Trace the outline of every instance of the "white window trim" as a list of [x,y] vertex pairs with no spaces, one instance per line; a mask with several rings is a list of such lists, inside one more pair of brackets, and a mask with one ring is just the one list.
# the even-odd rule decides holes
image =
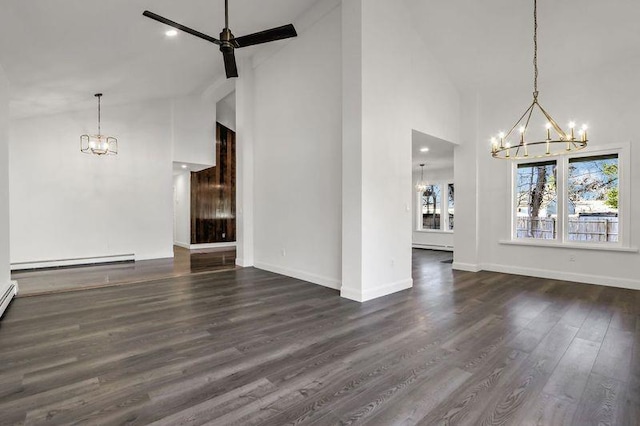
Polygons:
[[[455,189],[455,182],[451,179],[449,180],[439,180],[429,184],[429,186],[439,186],[441,189],[441,212],[440,229],[422,229],[422,219],[423,221],[422,210],[422,192],[416,192],[416,210],[417,214],[414,232],[432,233],[453,234],[455,230],[449,230],[449,218],[448,211],[449,207],[448,186],[449,184],[453,184]],[[442,212],[446,212],[446,214],[442,214]],[[446,204],[444,201],[446,197]]]
[[[630,142],[624,142],[616,144],[603,145],[584,151],[579,151],[573,154],[543,159],[536,159],[515,161],[509,171],[511,186],[511,199],[509,203],[510,231],[510,240],[499,240],[499,244],[547,247],[554,247],[578,249],[613,251],[638,252],[637,248],[631,246],[630,220],[631,216],[630,207],[631,203]],[[570,158],[580,158],[618,153],[618,171],[619,203],[618,209],[619,225],[619,235],[618,242],[601,243],[591,242],[569,241],[567,234],[568,216],[566,212],[568,166]],[[546,161],[557,161],[557,209],[558,213],[557,230],[558,239],[550,240],[516,238],[516,228],[517,224],[515,212],[517,208],[516,186],[518,165]]]

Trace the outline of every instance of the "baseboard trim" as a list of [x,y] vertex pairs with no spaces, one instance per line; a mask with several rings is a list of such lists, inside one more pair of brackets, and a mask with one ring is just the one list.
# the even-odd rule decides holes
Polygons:
[[527,268],[496,264],[482,264],[482,270],[517,275],[527,276],[539,278],[565,281],[629,289],[636,290],[640,290],[640,280],[590,275],[570,272],[556,271],[551,271],[534,268]]
[[341,292],[341,297],[351,300],[363,303],[375,299],[382,297],[401,291],[409,289],[413,286],[413,279],[407,279],[369,289],[363,292],[356,290],[342,287]]
[[411,248],[432,250],[445,251],[451,252],[455,251],[453,246],[435,245],[421,244],[417,243],[413,243]]
[[191,244],[189,248],[192,250],[203,249],[228,248],[234,247],[236,247],[238,243],[234,242],[225,242],[221,243],[199,244]]
[[253,262],[247,261],[246,262],[244,258],[236,258],[236,266],[244,268],[247,267],[252,267],[254,266]]
[[180,242],[174,241],[173,245],[190,250],[208,249],[225,248],[234,248],[238,245],[236,242],[211,243],[203,244],[191,244]]
[[69,266],[74,266],[106,263],[123,262],[133,261],[137,259],[134,254],[121,254],[117,255],[111,255],[83,258],[61,259],[54,260],[32,261],[11,263],[10,267],[12,271],[34,269],[53,268]]
[[8,285],[6,285],[4,289],[0,288],[0,319],[13,299],[18,293],[18,285],[17,281],[10,281]]
[[150,255],[138,256],[135,257],[135,261],[156,260],[161,259],[165,259],[174,258],[174,254],[172,250],[171,252],[167,253],[162,253],[154,254]]
[[457,262],[453,262],[452,267],[452,269],[461,271],[474,272],[479,272],[483,269],[479,266],[481,265],[464,263]]
[[254,262],[254,267],[264,270],[299,279],[336,290],[340,290],[341,286],[341,281],[339,280],[319,275],[289,268],[286,268],[263,262]]

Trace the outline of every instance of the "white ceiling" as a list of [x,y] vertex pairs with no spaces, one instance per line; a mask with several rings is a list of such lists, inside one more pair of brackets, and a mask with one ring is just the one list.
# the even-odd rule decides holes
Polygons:
[[[3,0],[0,9],[0,61],[11,83],[12,91],[11,111],[14,117],[46,114],[95,106],[94,92],[104,92],[104,105],[115,104],[193,93],[224,76],[223,60],[217,46],[186,34],[173,38],[165,38],[165,26],[142,16],[142,12],[147,9],[217,38],[224,23],[224,0]],[[230,26],[236,37],[292,22],[318,0],[260,0],[230,0]],[[254,54],[262,45],[237,51],[238,58]]]
[[[446,170],[453,169],[454,165],[454,150],[455,146],[453,143],[413,130],[412,133],[412,162],[414,172],[420,169],[420,164],[425,163],[425,172],[428,170]],[[421,152],[421,148],[428,148],[429,152]]]
[[[429,48],[461,88],[476,88],[486,86],[526,84],[532,84],[533,26],[533,0],[463,0],[447,1],[425,0],[403,0],[411,8],[415,26]],[[557,77],[578,73],[583,70],[640,57],[640,0],[538,0],[540,84]]]
[[[123,103],[192,93],[223,77],[223,62],[216,46],[185,34],[172,39],[165,38],[163,25],[141,16],[143,10],[148,9],[216,37],[223,25],[223,0],[2,0],[0,19],[0,61],[12,84],[12,116],[17,117],[54,113],[71,109],[91,108],[95,105],[94,92],[104,92],[104,105]],[[414,26],[429,48],[460,88],[475,88],[500,84],[531,84],[532,0],[403,0],[410,8]],[[640,0],[539,0],[541,87],[549,79],[640,57]],[[295,21],[318,0],[230,0],[231,28],[237,36]],[[249,56],[262,46],[238,50],[238,57]]]

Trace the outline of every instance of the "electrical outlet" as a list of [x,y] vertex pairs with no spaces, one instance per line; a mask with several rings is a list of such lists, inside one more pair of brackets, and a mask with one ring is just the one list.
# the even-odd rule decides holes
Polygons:
[[222,233],[222,238],[226,238],[226,233]]
[[281,251],[281,253],[282,257],[286,257],[286,250],[283,248]]
[[395,265],[395,259],[393,258],[391,258],[391,262],[390,263],[393,268]]

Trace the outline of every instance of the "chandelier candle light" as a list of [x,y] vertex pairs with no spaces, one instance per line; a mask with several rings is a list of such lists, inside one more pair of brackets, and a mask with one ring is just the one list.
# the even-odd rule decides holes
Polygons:
[[[494,158],[516,160],[538,158],[568,154],[586,148],[588,143],[587,126],[583,125],[576,138],[576,124],[572,120],[569,124],[569,133],[565,132],[541,105],[538,100],[538,51],[537,34],[538,30],[537,15],[537,0],[534,0],[534,55],[533,59],[534,71],[534,83],[533,102],[506,134],[501,131],[497,137],[491,138],[491,153]],[[533,113],[536,108],[540,111],[546,120],[546,139],[526,140]],[[519,142],[512,146],[510,139],[517,127],[519,132]],[[542,125],[539,130],[542,134]]]
[[424,168],[425,164],[423,163],[424,164],[420,164],[421,170],[421,178],[420,180],[415,186],[416,191],[420,193],[424,193],[426,190],[428,185],[427,184],[424,180]]
[[98,100],[98,133],[95,135],[91,135],[87,134],[80,137],[81,141],[81,152],[88,154],[92,154],[101,156],[106,155],[117,155],[118,147],[116,138],[107,136],[101,134],[101,100],[102,94],[100,93],[94,95]]

